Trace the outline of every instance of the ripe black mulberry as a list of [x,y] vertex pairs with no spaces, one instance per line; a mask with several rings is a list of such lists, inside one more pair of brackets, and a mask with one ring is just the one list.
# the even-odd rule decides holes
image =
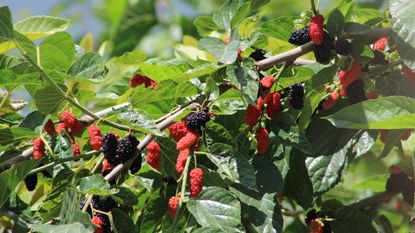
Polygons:
[[256,61],[264,60],[265,58],[266,51],[262,49],[256,48],[254,52],[253,52],[248,56],[254,59]]
[[209,121],[210,121],[210,117],[208,111],[208,109],[207,108],[202,111],[198,112],[193,112],[187,115],[186,118],[186,126],[191,129],[199,133],[201,132],[201,127],[206,125],[205,124]]
[[296,30],[292,32],[290,37],[288,41],[289,41],[289,43],[299,46],[303,45],[311,41],[311,39],[309,35],[309,28],[308,26],[304,27],[304,28]]
[[33,191],[36,187],[38,181],[37,174],[33,174],[28,176],[24,179],[24,180],[26,187],[28,191]]
[[335,42],[335,46],[334,47],[337,54],[342,55],[349,55],[352,51],[352,46],[350,42],[348,40],[344,39],[340,39]]
[[115,165],[120,163],[116,157],[116,152],[118,144],[118,141],[116,136],[112,133],[108,133],[104,135],[102,141],[102,149],[104,156],[108,161],[110,163]]
[[294,109],[302,109],[304,105],[304,99],[303,101],[304,95],[304,89],[302,85],[300,84],[295,84],[288,88],[288,99],[291,105]]
[[349,103],[352,104],[354,104],[367,100],[367,98],[364,89],[364,84],[362,80],[358,79],[354,81],[350,84],[350,85],[346,87],[346,91]]
[[134,135],[130,134],[128,134],[125,138],[120,140],[115,154],[115,158],[116,162],[121,163],[122,163],[129,159],[133,157],[137,149],[135,148],[138,146],[139,142]]

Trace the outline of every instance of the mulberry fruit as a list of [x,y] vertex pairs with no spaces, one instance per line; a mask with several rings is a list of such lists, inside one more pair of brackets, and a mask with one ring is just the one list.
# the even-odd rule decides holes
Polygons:
[[170,134],[175,141],[178,142],[181,138],[185,136],[189,130],[184,122],[176,122],[171,125],[170,125],[168,129],[169,129]]
[[312,233],[324,233],[324,224],[321,220],[321,219],[318,218],[316,219],[311,220],[308,226],[309,226],[309,232]]
[[91,125],[88,129],[89,138],[90,140],[90,144],[91,148],[98,151],[101,148],[102,144],[102,135],[99,127],[95,125]]
[[100,129],[97,125],[93,125],[89,126],[88,130],[88,134],[90,138],[94,137],[95,136],[102,136]]
[[305,44],[311,41],[311,39],[309,33],[309,27],[307,26],[301,29],[298,29],[292,32],[290,37],[288,40],[288,42],[297,46],[300,46]]
[[380,134],[380,138],[381,142],[386,143],[388,132],[389,131],[385,129],[381,129],[379,132]]
[[74,133],[79,133],[83,130],[84,126],[84,124],[78,121],[76,121],[75,125],[71,128],[71,132]]
[[388,43],[388,37],[384,37],[378,40],[374,43],[374,49],[380,52],[383,52],[385,49]]
[[116,165],[120,163],[116,157],[116,152],[118,144],[118,141],[114,133],[108,133],[104,135],[102,141],[102,149],[104,156],[108,161],[110,163]]
[[371,91],[367,93],[367,98],[370,99],[377,99],[379,95],[376,91]]
[[245,119],[245,123],[250,126],[254,126],[256,123],[261,114],[261,109],[258,109],[258,107],[254,105],[250,104],[249,103],[246,112]]
[[391,174],[386,183],[386,191],[390,193],[398,193],[402,191],[407,183],[407,182],[409,179],[406,173],[402,172],[395,174]]
[[189,130],[187,134],[182,138],[179,140],[176,146],[176,149],[179,151],[181,151],[185,149],[188,149],[194,145],[198,142],[199,135],[198,133],[191,130]]
[[44,129],[49,136],[52,137],[54,136],[56,132],[52,120],[49,119],[45,125]]
[[75,156],[79,156],[81,153],[81,151],[78,145],[77,144],[73,144],[73,155]]
[[358,79],[357,79],[348,86],[346,88],[348,100],[350,104],[354,104],[367,100],[364,89],[364,84],[362,80]]
[[196,198],[202,190],[203,186],[203,170],[199,168],[196,168],[190,171],[192,172],[189,173],[190,181],[190,196]]
[[63,112],[62,112],[60,117],[60,121],[65,124],[66,127],[70,128],[74,128],[77,122],[77,120],[75,116],[70,112],[69,111],[65,111]]
[[142,162],[142,158],[141,153],[133,162],[130,167],[130,170],[132,174],[134,174],[138,172],[141,168]]
[[168,213],[171,218],[174,218],[176,214],[177,209],[179,205],[180,198],[175,196],[173,196],[169,199],[168,206]]
[[264,78],[260,80],[260,84],[264,87],[268,89],[272,87],[272,86],[275,82],[275,78],[272,76],[268,76],[264,77]]
[[56,132],[59,134],[61,134],[63,129],[66,129],[67,128],[65,124],[66,123],[59,123],[56,128]]
[[318,217],[317,212],[315,209],[313,209],[309,211],[306,215],[305,221],[306,225],[309,225],[311,221],[317,218]]
[[349,55],[352,51],[352,46],[350,42],[348,40],[344,39],[340,39],[335,42],[334,48],[337,54],[342,55]]
[[176,171],[180,174],[182,174],[183,171],[187,160],[190,153],[190,150],[187,148],[184,149],[179,152],[178,158],[177,156],[176,167],[175,165]]
[[339,92],[340,96],[347,97],[347,92],[346,88],[343,88],[339,90]]
[[326,32],[324,32],[323,35],[324,39],[322,43],[319,45],[314,44],[313,47],[314,56],[315,56],[317,62],[324,64],[326,64],[330,61],[332,57],[331,50],[334,49],[334,39]]
[[28,191],[33,191],[36,187],[38,180],[36,172],[35,174],[30,175],[25,178],[24,180],[26,187]]
[[324,34],[324,17],[321,15],[317,15],[313,17],[312,18],[309,25],[309,35],[311,39],[315,45],[319,45],[323,43],[324,37],[323,32]]
[[268,116],[268,117],[272,119],[277,112],[281,109],[281,97],[279,93],[277,92],[273,92],[275,93],[268,93],[265,98],[263,102],[267,104],[266,108],[266,112]]
[[304,89],[302,85],[300,84],[295,84],[288,88],[288,99],[291,105],[294,109],[302,109],[304,105],[304,99],[303,101],[304,95]]
[[147,156],[146,154],[147,163],[151,166],[156,169],[159,169],[160,165],[160,148],[159,144],[153,141],[149,143],[146,148],[147,150]]
[[111,227],[110,222],[108,216],[102,213],[96,213],[93,219],[97,217],[98,218],[102,221],[98,222],[98,219],[93,220],[97,222],[98,223],[102,223],[100,224],[96,224],[99,225],[95,230],[94,233],[110,233],[111,231]]
[[162,177],[162,181],[168,185],[172,186],[176,186],[177,184],[177,182],[175,178],[171,176],[167,175],[163,175]]
[[254,52],[253,52],[248,56],[250,57],[256,61],[264,60],[265,58],[266,51],[262,49],[256,48]]
[[95,229],[94,233],[102,233],[104,232],[103,227],[104,223],[101,219],[100,217],[96,216],[94,216],[91,220],[91,222],[95,224],[96,225],[97,225]]
[[409,136],[410,138],[411,132],[409,129],[406,129],[401,135],[401,136],[400,140],[404,141],[408,140]]
[[45,156],[45,145],[42,139],[40,138],[37,138],[33,139],[33,156],[32,154],[33,159],[39,159]]
[[415,74],[410,68],[405,65],[404,65],[402,69],[402,71],[407,78],[411,81],[411,83],[415,85]]
[[370,62],[371,65],[386,65],[390,63],[385,59],[385,54],[383,54],[383,53],[376,50],[374,50],[373,53],[374,53],[374,57]]
[[149,77],[138,74],[137,73],[130,81],[130,87],[132,87],[133,88],[144,84],[144,85],[146,88],[149,87],[152,89],[153,89],[157,86],[157,82],[149,78]]
[[120,140],[118,144],[117,149],[115,154],[116,160],[120,163],[122,163],[129,159],[133,157],[137,149],[136,147],[138,146],[139,142],[134,135],[130,134],[128,134],[125,138]]
[[361,72],[361,68],[360,64],[355,62],[349,70],[345,71],[340,71],[338,75],[339,81],[341,85],[345,88],[346,88],[353,82],[358,78]]
[[268,131],[264,128],[259,127],[256,131],[257,146],[257,150],[259,154],[264,154],[267,150],[268,146],[270,142],[269,135]]
[[195,131],[199,133],[201,133],[201,127],[206,125],[205,124],[209,121],[210,121],[210,117],[207,109],[204,110],[199,112],[192,112],[186,116],[186,126],[190,129]]
[[102,167],[101,174],[105,174],[104,173],[112,171],[112,170],[114,167],[114,165],[110,163],[109,163],[107,159],[104,159],[102,163]]
[[323,105],[322,105],[325,110],[331,109],[335,104],[339,98],[340,96],[338,92],[334,91],[332,92],[331,92],[329,96],[327,98],[323,103]]

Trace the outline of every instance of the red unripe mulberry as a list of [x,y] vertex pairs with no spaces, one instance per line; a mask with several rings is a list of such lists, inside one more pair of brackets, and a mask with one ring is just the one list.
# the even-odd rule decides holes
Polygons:
[[90,138],[90,146],[93,150],[97,150],[97,151],[101,149],[102,145],[102,136],[92,136],[94,137]]
[[384,51],[386,47],[386,46],[388,43],[389,38],[388,37],[384,37],[376,41],[374,45],[374,49],[380,52]]
[[279,93],[277,92],[273,92],[275,93],[268,93],[265,98],[264,102],[267,104],[266,111],[268,117],[272,119],[276,113],[280,110],[281,106],[281,97]]
[[343,88],[339,90],[339,94],[344,97],[347,97],[347,90],[344,88]]
[[79,133],[83,130],[84,126],[85,125],[77,120],[76,121],[76,122],[74,126],[72,127],[71,128],[72,133]]
[[272,86],[275,82],[275,78],[272,76],[267,76],[263,78],[260,81],[261,85],[268,89],[272,87]]
[[76,156],[80,155],[81,153],[81,151],[78,145],[77,144],[73,144],[73,155]]
[[62,112],[60,117],[60,121],[65,124],[65,126],[72,129],[73,128],[74,128],[77,122],[77,120],[75,116],[69,111],[65,111],[63,112]]
[[187,148],[184,149],[179,152],[178,158],[177,156],[176,167],[175,165],[176,171],[180,174],[182,174],[183,171],[187,160],[190,153],[190,150]]
[[411,82],[414,86],[415,84],[415,74],[410,68],[405,65],[404,65],[402,69],[402,71],[405,75]]
[[317,15],[313,17],[312,18],[309,25],[309,35],[312,41],[315,45],[319,45],[323,43],[324,39],[324,17],[321,15]]
[[320,219],[314,219],[310,221],[309,226],[309,233],[323,233],[324,228],[324,224],[322,223]]
[[102,233],[104,232],[103,227],[104,223],[101,219],[100,217],[96,216],[95,216],[91,219],[92,223],[93,223],[98,226],[95,229],[94,233]]
[[176,122],[169,126],[169,130],[170,134],[175,141],[177,142],[186,135],[189,130],[184,122],[180,121],[182,122]]
[[106,171],[111,171],[115,166],[113,164],[109,163],[107,159],[104,159],[102,163],[102,168],[101,173],[104,173]]
[[190,181],[190,193],[191,197],[197,197],[202,190],[203,186],[203,170],[199,168],[196,168],[190,171],[192,172],[189,173]]
[[53,137],[55,134],[56,133],[53,122],[51,122],[53,121],[49,119],[45,125],[44,129],[49,136]]
[[323,103],[323,105],[322,105],[325,110],[331,109],[335,104],[339,98],[340,96],[338,92],[334,91],[332,92],[331,92],[329,96],[327,98]]
[[159,144],[153,141],[149,143],[146,148],[147,150],[147,156],[146,154],[147,163],[154,168],[157,169],[160,167],[160,148]]
[[33,156],[32,154],[33,159],[39,159],[45,156],[45,145],[42,139],[40,138],[37,138],[33,139]]
[[389,167],[389,170],[390,174],[398,174],[402,172],[401,168],[397,166],[393,165]]
[[246,111],[245,122],[245,123],[250,126],[254,126],[256,123],[261,114],[261,110],[258,110],[257,106],[250,104],[249,103]]
[[267,150],[268,146],[270,142],[269,135],[268,131],[264,128],[261,127],[256,130],[257,148],[257,150],[259,154],[264,154]]
[[66,129],[67,128],[65,124],[66,123],[59,123],[56,128],[56,132],[59,134],[61,134],[63,129]]
[[389,131],[385,129],[381,129],[380,132],[380,138],[381,142],[385,143],[387,138],[388,132]]
[[361,68],[360,64],[355,62],[349,70],[345,71],[340,71],[338,75],[339,80],[341,85],[345,88],[347,87],[358,78],[361,72]]
[[168,206],[168,213],[171,218],[174,218],[176,214],[177,209],[179,205],[180,197],[173,196],[169,199]]
[[95,125],[91,125],[90,127],[89,125],[88,132],[90,138],[91,138],[95,136],[102,136],[99,126]]
[[199,134],[198,133],[191,130],[189,130],[185,136],[179,140],[176,146],[176,149],[179,151],[183,150],[187,148],[188,149],[197,143],[199,136]]
[[145,83],[147,77],[143,76],[143,75],[138,74],[132,77],[134,78],[131,78],[130,83],[130,87],[134,88],[135,87],[139,85],[141,85]]

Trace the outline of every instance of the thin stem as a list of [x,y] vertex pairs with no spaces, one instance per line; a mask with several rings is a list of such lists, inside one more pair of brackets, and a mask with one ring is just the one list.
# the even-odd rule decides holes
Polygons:
[[316,9],[315,1],[314,0],[310,0],[311,7],[314,14],[315,15],[319,14],[318,13]]
[[91,171],[91,174],[94,174],[99,168],[99,167],[103,161],[104,160],[104,156],[101,156],[98,161],[97,161],[95,165]]
[[188,173],[190,162],[192,155],[188,156],[183,173],[183,181],[181,187],[181,193],[179,201],[179,203],[174,220],[169,232],[173,233],[177,224],[180,212],[183,202],[185,194],[186,185],[187,181]]
[[11,95],[11,91],[6,91],[6,94],[3,98],[0,104],[0,109],[2,109],[6,102],[9,98]]

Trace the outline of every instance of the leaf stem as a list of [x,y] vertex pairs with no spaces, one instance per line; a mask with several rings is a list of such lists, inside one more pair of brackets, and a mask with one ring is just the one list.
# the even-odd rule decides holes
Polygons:
[[317,9],[316,8],[315,1],[314,0],[310,0],[311,7],[314,14],[315,15],[319,14],[318,13]]
[[1,110],[11,95],[11,91],[7,91],[6,89],[6,96],[5,94],[0,104],[0,110]]

